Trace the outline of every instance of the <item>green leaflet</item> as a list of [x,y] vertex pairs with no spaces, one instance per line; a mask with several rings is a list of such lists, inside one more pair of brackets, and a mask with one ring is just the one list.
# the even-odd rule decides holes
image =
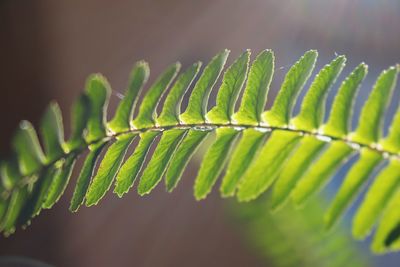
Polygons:
[[184,113],[180,115],[180,120],[186,124],[205,123],[205,115],[207,111],[207,105],[210,93],[212,88],[215,84],[222,71],[230,51],[228,50],[224,50],[215,56],[205,68],[203,72],[195,86],[190,96],[189,100],[188,105]]
[[70,138],[66,144],[65,143],[65,148],[66,152],[77,149],[85,144],[85,138],[84,138],[86,126],[89,118],[90,112],[90,100],[86,94],[82,94],[73,105],[71,112],[71,125],[72,133]]
[[106,113],[109,99],[111,92],[110,86],[107,81],[103,76],[99,74],[95,74],[90,76],[87,81],[86,86],[86,94],[88,97],[90,105],[90,110],[87,125],[87,131],[86,140],[88,143],[99,140],[107,135],[106,122]]
[[197,62],[180,75],[168,94],[163,105],[163,108],[161,113],[157,119],[157,124],[163,126],[168,126],[175,125],[179,124],[179,115],[181,112],[180,108],[183,97],[197,75],[201,67],[202,63],[201,62]]
[[236,101],[245,81],[250,57],[250,52],[251,51],[247,50],[228,68],[224,75],[221,87],[219,88],[217,97],[216,102],[216,106],[211,109],[206,115],[207,121],[214,123],[218,123],[222,124],[229,123],[231,120],[232,115],[234,111]]
[[160,182],[163,176],[167,166],[177,147],[187,132],[187,130],[183,129],[172,129],[163,132],[162,136],[156,148],[152,157],[143,173],[138,187],[138,191],[139,195],[149,194],[154,187]]
[[135,65],[132,71],[131,71],[129,84],[124,96],[117,108],[117,109],[113,118],[108,124],[110,130],[116,133],[127,131],[131,128],[130,124],[132,119],[138,96],[148,79],[150,70],[147,62],[139,61]]
[[400,240],[398,234],[398,230],[400,219],[400,213],[398,212],[398,208],[400,205],[400,190],[397,191],[391,198],[387,206],[378,226],[371,246],[372,250],[376,253],[380,253],[387,252],[387,249],[394,250],[398,250],[400,247]]
[[8,204],[8,203],[7,199],[4,198],[0,196],[0,227],[2,223],[2,220],[7,210]]
[[147,154],[148,153],[152,143],[160,132],[156,131],[148,131],[140,134],[140,140],[133,153],[122,166],[117,174],[116,183],[114,191],[120,198],[126,193],[127,193],[132,186],[143,164]]
[[76,160],[76,156],[74,155],[69,155],[65,160],[65,161],[62,166],[60,171],[55,174],[57,175],[54,176],[48,191],[44,202],[42,206],[43,208],[48,209],[52,208],[55,203],[59,200],[61,196],[64,192],[67,186]]
[[335,97],[329,117],[328,122],[322,128],[323,133],[335,137],[342,138],[348,134],[350,126],[354,101],[359,87],[367,74],[368,66],[362,63],[356,67],[352,73],[344,80],[339,89]]
[[9,201],[8,207],[0,226],[0,229],[5,232],[6,235],[11,234],[15,231],[15,229],[19,214],[23,207],[25,203],[28,192],[28,190],[27,186],[25,186],[21,188],[12,192],[11,198]]
[[87,191],[86,196],[86,206],[90,206],[95,205],[103,198],[106,193],[110,188],[115,177],[121,166],[125,156],[126,152],[136,135],[137,134],[126,134],[119,137],[108,149],[100,165],[96,175],[90,185]]
[[384,139],[379,141],[380,146],[381,144],[382,149],[388,151],[392,153],[399,153],[400,151],[400,108],[399,108],[394,117],[390,127],[388,136]]
[[272,80],[274,69],[274,53],[270,50],[263,50],[256,58],[252,64],[249,73],[241,104],[237,113],[233,114],[233,118],[237,123],[241,124],[258,125],[261,120],[261,114],[264,109],[270,85]]
[[[393,153],[398,153],[400,149],[400,108],[399,108],[396,113],[391,123],[388,136],[384,139],[380,141],[380,145],[381,145],[383,149],[389,151]],[[394,83],[398,82],[397,81],[397,74],[398,74],[400,70],[400,66],[398,64],[397,68],[397,72],[395,76],[395,80]],[[393,86],[395,87],[395,83]]]
[[205,198],[210,192],[218,177],[222,171],[227,160],[227,155],[229,154],[233,144],[239,132],[232,128],[218,128],[216,131],[217,136],[215,141],[208,150],[205,155],[202,161],[196,180],[195,179],[194,193],[196,200],[200,200]]
[[282,170],[274,186],[272,193],[271,202],[271,206],[274,211],[279,207],[284,204],[293,189],[299,180],[309,168],[316,157],[318,157],[326,145],[326,143],[311,136],[305,136],[301,141],[296,151],[295,151]]
[[262,116],[263,120],[272,126],[284,126],[288,125],[290,120],[293,106],[298,95],[301,90],[310,76],[314,68],[318,53],[313,50],[307,52],[291,67],[286,76],[282,86],[273,104],[272,108],[268,111],[264,112]]
[[208,134],[209,134],[210,130],[202,130],[190,129],[177,148],[177,149],[173,155],[169,165],[166,172],[165,179],[167,191],[170,192],[175,188],[179,181],[182,175],[185,168],[193,155]]
[[40,130],[45,149],[46,159],[47,162],[51,162],[57,159],[63,155],[64,151],[62,147],[64,140],[64,132],[63,128],[62,117],[60,109],[56,102],[49,103],[50,104],[43,117],[42,117]]
[[156,114],[156,110],[157,106],[160,101],[161,97],[165,92],[175,78],[181,67],[180,63],[176,63],[168,67],[166,71],[159,76],[154,84],[150,88],[145,95],[139,108],[139,111],[136,117],[133,121],[133,125],[136,129],[140,129],[152,127],[155,125]]
[[2,162],[0,172],[1,170],[1,178],[2,186],[3,186],[5,190],[10,191],[14,188],[16,184],[21,178],[21,176],[18,169],[17,163],[15,161],[12,161],[8,162]]
[[262,143],[267,135],[267,133],[256,130],[251,128],[243,131],[243,134],[240,141],[233,152],[232,157],[229,163],[224,177],[220,189],[221,195],[224,197],[233,196],[235,193],[237,185],[240,179],[243,175],[256,155]]
[[298,205],[302,204],[314,193],[320,188],[321,188],[334,172],[336,170],[341,166],[351,153],[352,149],[345,143],[337,141],[333,141],[323,154],[321,156],[303,176],[293,191],[292,196],[293,201]]
[[38,179],[34,185],[32,192],[30,192],[28,200],[23,212],[22,211],[23,216],[20,216],[19,220],[22,225],[28,224],[29,220],[39,214],[45,201],[47,195],[50,187],[52,183],[53,179],[61,170],[56,168],[53,166],[48,168],[40,175]]
[[399,187],[400,181],[400,163],[396,158],[390,161],[388,166],[381,171],[374,181],[367,193],[353,220],[353,227],[352,231],[355,238],[363,238],[370,232],[374,224],[378,219],[381,216],[383,208],[386,207],[390,199],[395,193]]
[[18,158],[19,169],[22,175],[26,175],[30,174],[38,170],[42,166],[45,161],[45,157],[39,143],[38,138],[36,132],[31,124],[27,121],[22,121],[14,137],[13,142],[13,147],[16,154]]
[[382,156],[375,151],[368,149],[362,149],[360,153],[360,158],[352,167],[344,180],[343,184],[340,188],[333,201],[330,207],[325,215],[324,219],[327,229],[331,228],[339,218],[350,205],[352,201],[356,197],[362,186],[367,180],[371,175],[373,171],[382,160]]
[[368,99],[363,107],[360,117],[358,126],[354,134],[350,136],[351,140],[367,145],[378,142],[382,131],[384,113],[389,99],[391,98],[392,92],[395,86],[397,77],[397,69],[394,67],[392,67],[387,70],[383,71],[382,73],[378,78],[376,83]]
[[292,124],[298,129],[312,131],[317,129],[320,125],[324,117],[326,96],[330,88],[336,80],[343,68],[346,60],[344,56],[339,56],[330,63],[325,66],[318,74],[314,80],[306,94],[302,103],[300,112],[298,116],[293,119]]
[[252,163],[245,173],[238,187],[238,191],[237,196],[239,201],[249,201],[256,198],[268,189],[278,175],[286,160],[293,151],[301,138],[299,134],[295,132],[292,132],[276,130],[271,135],[271,136],[259,153],[256,160],[252,162]]
[[77,180],[76,186],[73,194],[69,209],[73,212],[76,212],[83,203],[86,194],[92,177],[93,177],[95,168],[97,164],[100,154],[106,143],[104,142],[100,142],[89,147],[90,151],[85,160],[82,168]]

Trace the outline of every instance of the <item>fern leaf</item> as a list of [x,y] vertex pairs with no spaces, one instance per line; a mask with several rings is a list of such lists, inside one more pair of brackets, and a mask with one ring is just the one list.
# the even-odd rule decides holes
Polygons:
[[216,106],[211,109],[206,115],[207,121],[214,123],[221,123],[219,124],[229,123],[234,110],[235,104],[246,77],[250,55],[250,51],[248,50],[240,56],[227,70],[223,78],[222,85],[219,90],[216,101],[217,102]]
[[152,143],[153,143],[159,132],[154,131],[150,131],[140,135],[140,140],[133,154],[129,158],[122,166],[119,171],[117,175],[116,181],[116,185],[114,191],[118,196],[122,197],[123,194],[127,193],[132,186],[137,177],[137,176],[143,165],[144,161]]
[[207,112],[207,104],[208,100],[211,90],[215,84],[222,71],[228,56],[230,52],[229,50],[224,50],[213,58],[208,65],[207,65],[195,86],[191,95],[189,99],[188,105],[184,113],[180,115],[180,120],[185,123],[188,124],[202,123],[205,122],[205,116]]
[[235,149],[233,153],[232,157],[228,165],[226,173],[222,181],[222,184],[220,189],[222,197],[232,196],[234,195],[238,184],[240,179],[243,175],[249,166],[251,162],[256,155],[262,143],[267,135],[268,133],[256,130],[250,128],[243,131],[243,134],[239,143]]
[[249,201],[256,198],[266,190],[272,184],[286,160],[296,147],[300,139],[300,135],[297,133],[282,131],[274,131],[269,139],[259,153],[257,158],[250,166],[245,173],[240,184],[239,184],[237,197],[241,201]]
[[98,140],[108,135],[106,124],[106,115],[108,104],[109,99],[111,92],[110,86],[105,78],[98,74],[89,77],[86,86],[86,93],[89,99],[90,105],[90,110],[88,118],[87,129],[86,141],[90,143]]
[[159,183],[162,178],[168,164],[177,147],[187,132],[187,130],[181,129],[172,129],[164,132],[158,145],[157,146],[151,159],[143,173],[138,187],[138,191],[140,195],[149,194],[154,187]]
[[370,96],[364,106],[361,114],[358,127],[355,132],[355,133],[350,136],[352,140],[362,144],[367,144],[376,143],[381,136],[384,112],[390,98],[395,85],[396,84],[397,70],[394,66],[389,69],[384,71],[379,77]]
[[272,209],[276,210],[279,207],[287,200],[291,192],[296,184],[308,169],[315,159],[325,147],[326,143],[322,141],[310,136],[304,137],[299,146],[292,156],[288,161],[286,165],[283,169],[273,189],[271,200]]
[[268,93],[274,70],[274,56],[273,52],[269,50],[265,50],[260,53],[253,62],[249,72],[247,83],[239,109],[237,113],[233,114],[233,118],[237,123],[241,124],[258,125],[261,121],[261,114],[264,108],[267,98]]
[[344,66],[345,62],[345,56],[340,56],[327,65],[320,71],[311,85],[304,98],[299,115],[293,119],[292,123],[297,129],[311,131],[318,129],[320,125],[324,115],[325,109],[325,101],[328,91],[335,81],[342,70]]
[[331,206],[325,215],[325,219],[326,225],[328,229],[334,225],[338,219],[350,205],[357,195],[362,187],[378,165],[382,159],[381,155],[375,151],[368,150],[363,148],[360,153],[360,158],[352,167],[345,178],[344,181],[334,199]]
[[165,126],[175,125],[179,124],[179,116],[181,112],[180,108],[183,97],[186,92],[189,88],[193,81],[196,77],[199,71],[201,66],[201,62],[197,62],[189,68],[184,73],[180,75],[169,93],[164,103],[162,111],[160,115],[157,119],[157,124]]
[[83,146],[85,146],[85,135],[91,107],[90,106],[90,102],[89,98],[86,94],[82,94],[73,105],[71,112],[71,129],[72,133],[70,139],[65,143],[64,148],[67,153],[78,149]]
[[38,138],[36,132],[33,127],[32,124],[26,121],[22,121],[20,126],[14,138],[13,143],[14,150],[18,159],[19,169],[22,175],[26,175],[34,172],[38,170],[43,165],[45,161],[45,157],[43,152],[40,146]]
[[100,143],[89,146],[90,151],[85,160],[81,171],[79,175],[77,180],[75,189],[71,200],[70,209],[73,213],[77,211],[84,201],[85,196],[89,187],[89,185],[94,174],[94,171],[96,167],[99,156],[106,143],[101,141]]
[[114,118],[108,123],[108,127],[112,132],[118,133],[130,130],[134,110],[136,105],[137,99],[144,85],[147,81],[149,76],[149,67],[147,62],[140,61],[135,64],[130,76],[130,80],[128,88],[115,113]]
[[310,76],[314,68],[317,57],[317,52],[313,50],[309,51],[294,64],[289,71],[286,76],[281,89],[278,94],[271,109],[263,114],[263,118],[269,125],[274,126],[283,126],[288,125],[291,117],[291,114],[294,103],[299,93],[304,86],[306,82]]
[[57,103],[53,102],[49,106],[44,115],[41,124],[40,130],[43,140],[46,157],[46,162],[51,162],[61,157],[64,153],[62,145],[64,142],[64,133],[61,112],[59,107]]
[[[197,79],[202,63],[196,62],[179,75],[180,64],[176,63],[167,68],[147,90],[143,90],[149,75],[149,67],[143,60],[136,63],[130,75],[128,87],[111,120],[107,121],[108,105],[111,89],[106,79],[98,73],[88,78],[84,92],[72,106],[71,136],[65,142],[61,112],[55,101],[50,104],[40,123],[41,144],[32,125],[25,120],[21,123],[12,141],[13,153],[10,159],[0,162],[0,230],[8,234],[13,232],[16,226],[25,225],[44,208],[51,208],[60,199],[69,183],[75,161],[85,150],[89,150],[77,180],[70,206],[70,211],[77,211],[83,202],[90,206],[98,203],[115,182],[114,192],[121,197],[139,180],[137,191],[140,195],[149,194],[164,177],[167,191],[171,192],[177,186],[186,167],[195,152],[211,133],[217,134],[202,160],[194,188],[195,199],[204,199],[211,192],[227,163],[226,173],[223,177],[220,192],[223,197],[236,196],[239,201],[249,201],[257,198],[273,186],[270,205],[275,210],[291,198],[298,206],[317,193],[353,154],[359,155],[351,167],[324,218],[327,229],[335,224],[351,204],[369,178],[373,182],[354,219],[353,234],[358,238],[364,238],[374,226],[379,226],[371,249],[381,252],[400,248],[400,214],[393,210],[398,201],[398,192],[400,177],[400,108],[394,117],[387,136],[382,136],[384,115],[396,85],[399,67],[392,67],[382,72],[364,105],[355,132],[350,127],[357,92],[367,73],[367,66],[363,63],[357,66],[341,84],[329,111],[325,106],[326,95],[344,68],[345,56],[339,56],[321,69],[305,93],[298,115],[291,113],[298,96],[312,74],[317,58],[317,51],[308,51],[289,69],[271,109],[264,111],[274,71],[274,53],[267,49],[258,54],[249,68],[250,50],[245,50],[224,72],[221,86],[216,89],[216,106],[208,108],[209,97],[224,68],[229,52],[225,50],[213,57]],[[187,109],[181,114],[182,101],[188,95]],[[375,170],[388,162],[387,166],[375,177]],[[136,144],[131,155],[125,156],[132,143]],[[323,121],[325,111],[330,113],[327,122]],[[104,157],[99,156],[107,146]],[[243,95],[239,97],[245,83]],[[142,98],[140,105],[135,104]],[[237,111],[236,102],[240,103]]]
[[378,253],[382,253],[388,250],[396,250],[400,249],[400,240],[399,227],[400,217],[398,212],[398,208],[400,204],[400,190],[397,190],[396,194],[393,195],[390,200],[383,215],[379,225],[376,231],[371,247],[374,252]]
[[230,128],[221,128],[216,130],[216,139],[205,155],[197,177],[195,182],[194,191],[195,198],[198,200],[204,199],[211,190],[223,168],[225,164],[227,159],[226,155],[228,155],[239,132],[237,130]]
[[354,218],[353,223],[353,235],[357,238],[364,238],[371,230],[373,226],[382,213],[383,209],[387,204],[391,197],[396,191],[400,184],[400,163],[396,160],[392,160],[386,168],[382,170],[369,189],[365,198]]
[[171,162],[166,172],[166,179],[165,177],[167,191],[170,192],[176,187],[182,175],[183,171],[193,155],[204,140],[208,135],[211,129],[204,129],[198,130],[190,129],[175,152],[172,157]]
[[313,165],[303,176],[303,177],[297,184],[292,194],[293,201],[298,205],[302,204],[313,194],[323,187],[327,181],[335,171],[338,168],[346,161],[351,154],[352,150],[346,143],[340,142],[333,142]]
[[172,82],[178,73],[181,66],[179,63],[176,63],[171,66],[162,74],[160,76],[148,91],[144,97],[142,102],[139,108],[139,112],[133,122],[133,126],[136,128],[147,128],[155,126],[156,112],[156,108],[163,94]]
[[331,136],[340,138],[346,136],[349,131],[353,106],[356,95],[359,88],[367,73],[367,65],[361,63],[345,80],[341,85],[337,94],[334,100],[328,121],[322,128],[323,133]]
[[113,144],[110,147],[106,153],[100,165],[97,173],[89,187],[86,196],[86,205],[91,206],[97,204],[100,200],[110,188],[115,177],[122,163],[129,145],[131,144],[136,135],[134,134],[126,134],[117,139],[117,141]]

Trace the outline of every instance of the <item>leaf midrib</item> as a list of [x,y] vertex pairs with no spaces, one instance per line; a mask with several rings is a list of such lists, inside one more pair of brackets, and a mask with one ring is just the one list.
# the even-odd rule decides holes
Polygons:
[[377,152],[384,158],[394,158],[400,160],[400,153],[395,153],[384,149],[374,144],[366,144],[350,140],[348,137],[351,133],[350,133],[344,137],[338,137],[312,131],[299,130],[287,127],[271,126],[261,123],[260,125],[242,124],[231,123],[208,123],[186,124],[182,123],[175,125],[146,127],[138,129],[132,129],[122,132],[110,134],[102,138],[86,143],[85,146],[79,147],[64,154],[60,157],[44,165],[39,169],[29,174],[24,175],[17,186],[20,187],[30,182],[29,178],[35,179],[37,175],[50,166],[63,159],[71,155],[77,157],[90,146],[102,141],[105,142],[109,142],[118,137],[127,134],[138,133],[143,133],[149,131],[164,131],[172,129],[199,129],[204,128],[204,130],[211,128],[216,129],[224,127],[229,127],[236,128],[239,130],[252,129],[269,132],[277,130],[295,132],[305,136],[311,136],[324,142],[329,143],[333,141],[339,141],[348,144],[353,150],[358,151],[362,149],[368,149]]

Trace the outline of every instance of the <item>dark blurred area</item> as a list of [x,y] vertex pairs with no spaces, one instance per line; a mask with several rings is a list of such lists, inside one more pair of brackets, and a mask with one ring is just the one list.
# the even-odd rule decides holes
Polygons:
[[[232,59],[248,47],[255,53],[263,49],[274,49],[277,60],[277,74],[272,91],[277,91],[282,77],[292,63],[308,49],[318,49],[320,55],[319,66],[325,64],[337,54],[346,54],[348,59],[345,75],[362,60],[370,65],[370,85],[380,70],[400,61],[400,1],[387,1],[306,0],[276,1],[258,0],[254,1],[226,0],[202,1],[175,0],[167,1],[99,1],[1,0],[0,5],[0,84],[1,88],[0,113],[1,118],[0,151],[2,157],[9,154],[12,135],[19,121],[26,118],[36,125],[48,102],[53,99],[58,101],[63,111],[65,123],[69,123],[69,108],[83,88],[86,77],[95,71],[105,75],[116,92],[123,92],[131,68],[136,60],[146,59],[151,65],[151,79],[170,63],[180,60],[184,67],[197,60],[205,61],[224,48],[232,49]],[[266,266],[241,241],[240,236],[224,214],[224,204],[215,191],[206,201],[196,202],[192,195],[192,186],[197,164],[192,164],[178,189],[172,194],[165,193],[161,184],[151,196],[139,198],[133,191],[121,200],[111,194],[97,207],[81,209],[76,215],[68,212],[68,201],[71,196],[71,188],[53,210],[43,212],[26,231],[20,230],[9,238],[0,237],[0,255],[22,256],[36,259],[57,266]],[[360,101],[367,96],[364,91]]]

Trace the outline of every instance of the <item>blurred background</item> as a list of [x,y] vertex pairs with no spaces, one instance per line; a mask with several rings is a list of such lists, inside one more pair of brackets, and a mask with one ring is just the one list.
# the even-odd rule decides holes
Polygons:
[[[288,67],[308,49],[319,49],[319,68],[338,54],[346,54],[348,59],[344,75],[363,60],[370,66],[369,76],[357,101],[357,113],[379,71],[400,61],[400,1],[342,0],[331,1],[323,0],[254,1],[226,0],[201,1],[179,0],[162,1],[148,0],[125,1],[89,0],[85,1],[47,0],[28,1],[18,0],[0,0],[0,116],[2,124],[0,134],[0,157],[9,154],[10,139],[20,120],[28,119],[36,125],[50,100],[56,99],[62,108],[65,122],[69,123],[69,107],[82,90],[86,78],[90,73],[99,72],[105,75],[116,92],[123,92],[132,66],[136,60],[146,59],[151,65],[151,81],[167,65],[178,60],[186,67],[197,59],[205,62],[224,47],[232,50],[230,62],[246,48],[252,49],[254,54],[265,48],[274,49],[277,60],[272,92],[276,92]],[[77,215],[68,212],[68,201],[71,196],[71,187],[53,210],[43,212],[26,231],[19,231],[8,239],[0,237],[0,255],[28,257],[57,266],[274,266],[243,242],[242,233],[225,211],[226,201],[221,200],[215,191],[206,201],[196,202],[192,195],[192,185],[197,167],[194,161],[185,173],[183,181],[173,194],[167,194],[161,185],[149,197],[139,198],[133,191],[121,200],[110,193],[98,207],[81,209]],[[399,256],[394,254],[370,259],[382,266],[398,266]],[[400,94],[396,93],[393,100],[398,102]],[[112,96],[111,104],[119,99]],[[387,122],[394,112],[389,112]],[[328,99],[332,99],[335,89]]]

